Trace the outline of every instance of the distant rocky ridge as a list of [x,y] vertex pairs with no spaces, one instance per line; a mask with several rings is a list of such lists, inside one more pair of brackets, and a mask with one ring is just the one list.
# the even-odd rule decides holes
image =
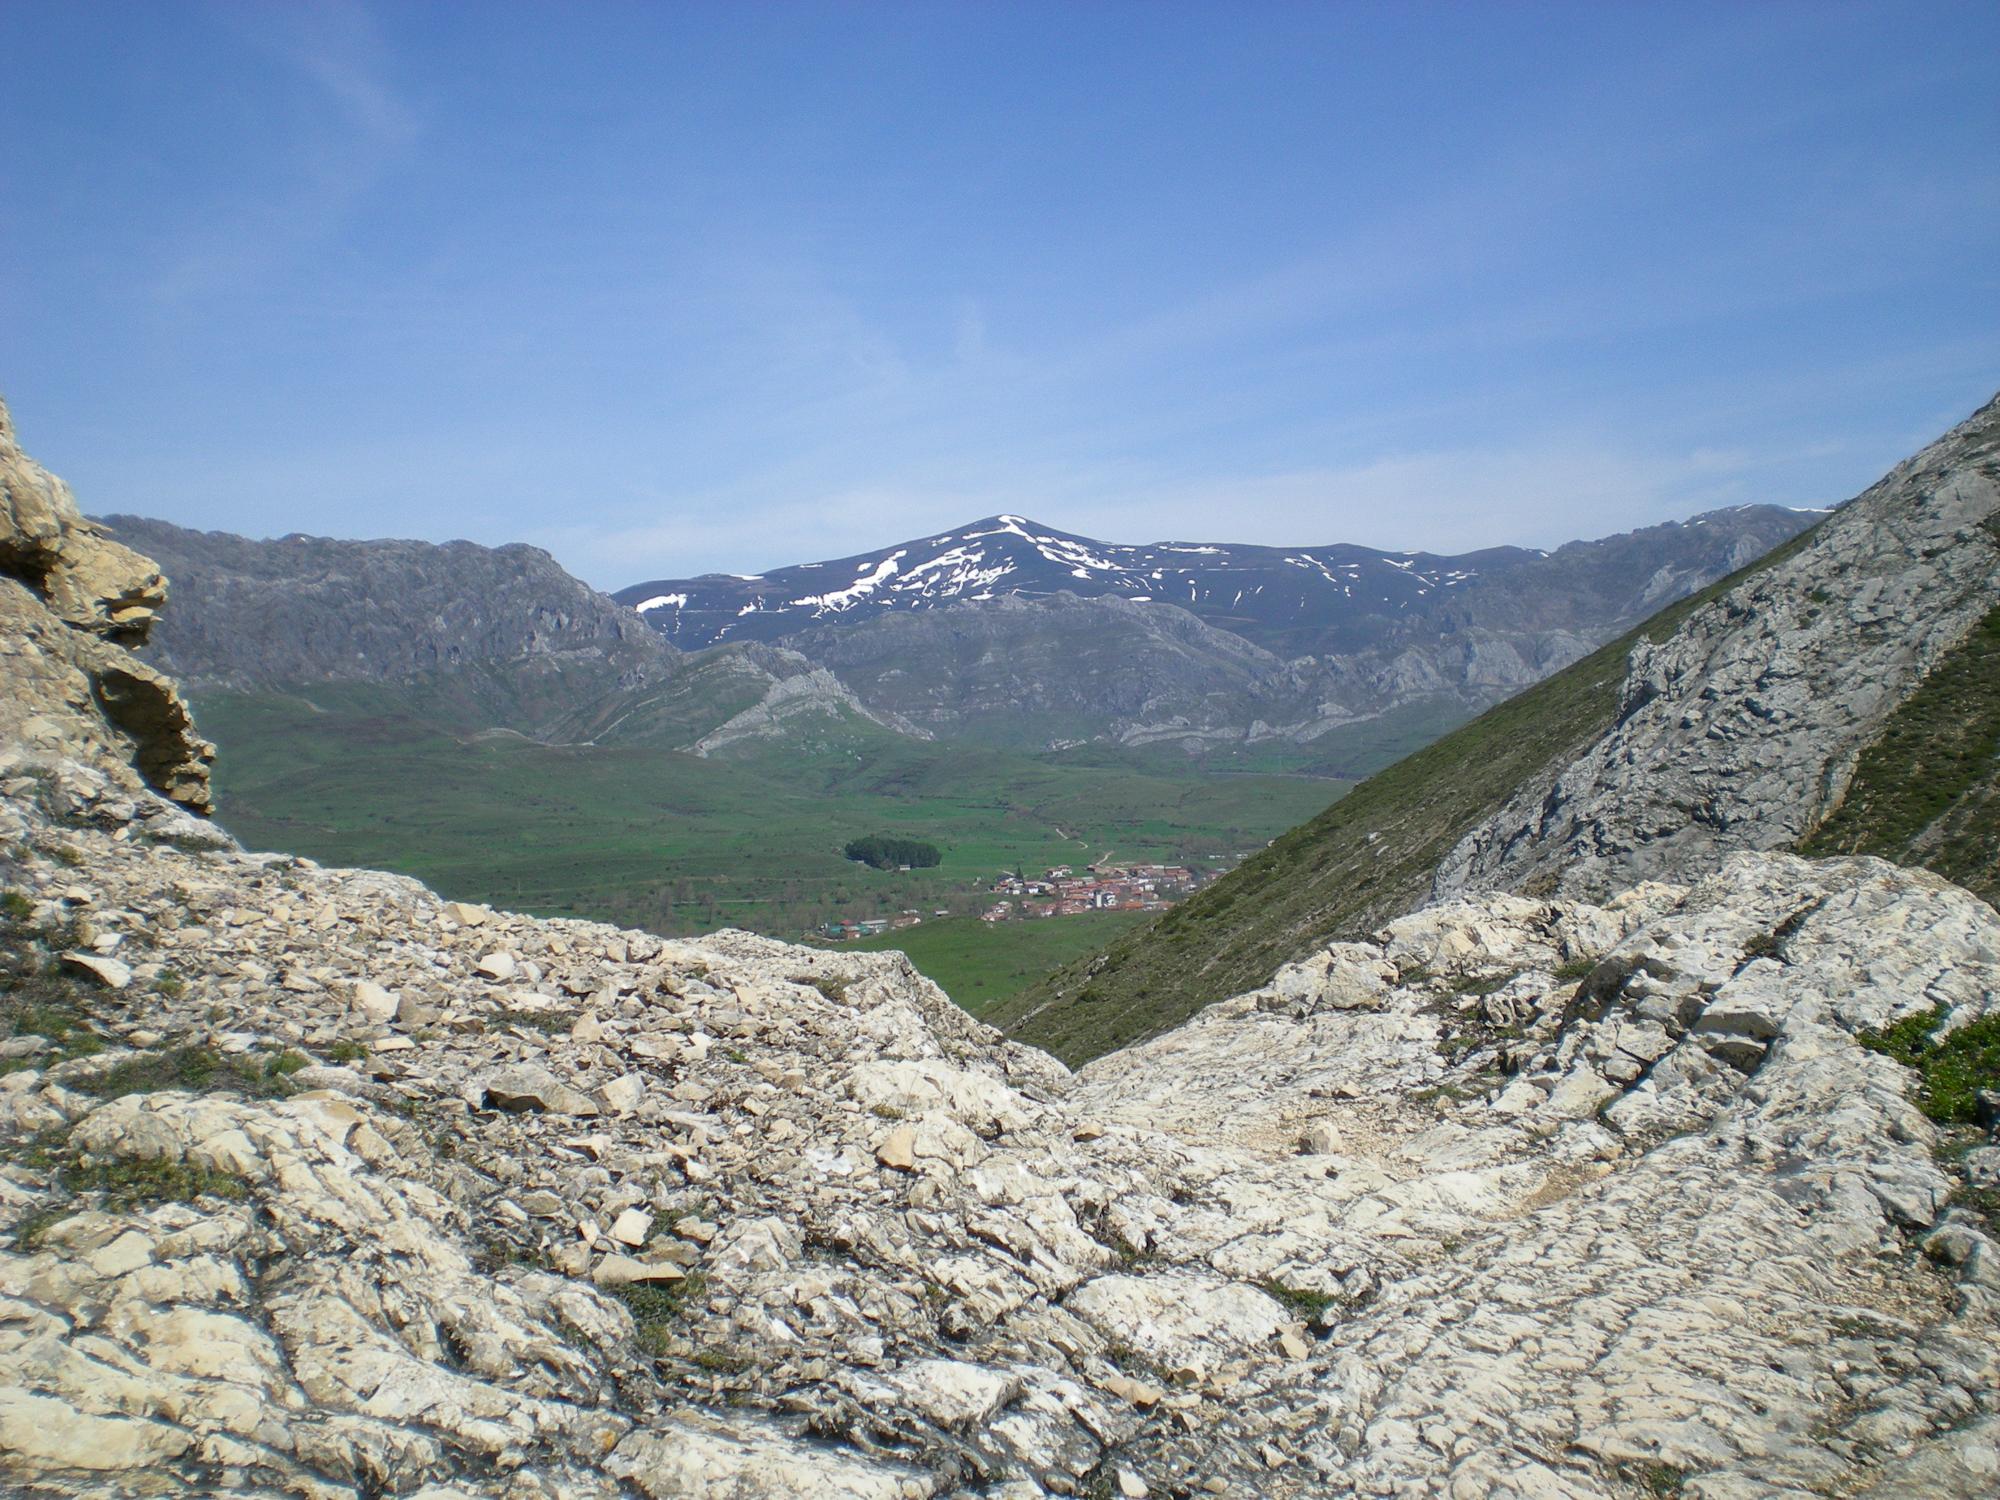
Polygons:
[[1431,721],[1455,722],[1573,662],[1632,622],[1745,564],[1819,519],[1818,514],[1754,505],[1563,547],[1550,554],[1505,547],[1457,557],[1385,553],[1349,545],[1292,549],[1205,543],[1108,544],[1007,515],[855,557],[788,568],[759,577],[717,575],[636,585],[615,594],[682,646],[746,639],[779,641],[833,671],[863,705],[941,736],[1034,751],[1092,743],[1171,746],[1193,755],[1274,745],[1311,746],[1342,729],[1422,707]]
[[159,625],[149,655],[159,666],[199,688],[243,690],[324,682],[393,682],[420,676],[455,680],[498,722],[525,732],[585,734],[609,700],[665,679],[676,671],[681,653],[598,593],[570,576],[546,552],[521,544],[490,549],[467,542],[351,541],[295,535],[265,541],[192,530],[145,518],[119,515],[102,518],[111,534],[149,552],[174,581],[180,606]]
[[[155,608],[143,571],[133,587],[49,590],[0,615],[0,1023],[0,1488],[33,1496],[406,1496],[416,1500],[1038,1500],[1047,1496],[1469,1495],[1564,1500],[1802,1495],[1986,1497],[2000,1474],[2000,1106],[1986,1053],[2000,1024],[2000,915],[1944,879],[1877,861],[1737,852],[1685,882],[1643,882],[1599,902],[1490,893],[1400,916],[1361,940],[1319,945],[1173,1032],[1075,1073],[968,1017],[897,955],[822,951],[727,932],[697,943],[444,901],[411,880],[242,850],[143,787],[89,694],[41,698],[104,609]],[[1972,1041],[1964,1075],[1907,1067],[1882,1051],[1886,1031]]]

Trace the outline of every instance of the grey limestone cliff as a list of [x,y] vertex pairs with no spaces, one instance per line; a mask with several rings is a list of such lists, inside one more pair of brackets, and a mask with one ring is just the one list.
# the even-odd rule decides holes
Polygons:
[[1552,767],[1459,841],[1437,872],[1433,893],[1534,888],[1595,895],[1649,877],[1680,878],[1731,850],[1789,848],[1837,807],[1862,749],[1944,655],[1964,640],[2000,597],[2000,397],[1894,470],[1828,520],[1802,549],[1693,613],[1671,636],[1633,651],[1614,726],[1573,760]]

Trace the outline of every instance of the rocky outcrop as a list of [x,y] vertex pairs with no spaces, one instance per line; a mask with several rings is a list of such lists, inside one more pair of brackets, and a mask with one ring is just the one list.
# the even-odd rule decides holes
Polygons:
[[697,944],[444,902],[409,880],[149,838],[107,776],[59,761],[0,782],[6,941],[117,962],[122,989],[81,968],[42,1007],[75,1017],[0,1043],[0,1407],[0,1486],[52,1495],[964,1496],[1402,1493],[1545,1496],[1991,1493],[2000,1380],[2000,1245],[1957,1192],[2000,1165],[1983,1132],[1928,1119],[1918,1076],[1857,1038],[1920,1013],[1960,1031],[2000,1012],[2000,916],[1952,885],[1878,862],[1739,855],[1697,886],[1646,885],[1598,904],[1499,896],[1435,907],[1314,955],[1166,1037],[1071,1074],[968,1018],[897,956],[822,952],[727,932]]
[[189,710],[173,683],[129,649],[145,642],[166,600],[167,584],[151,561],[108,537],[81,516],[66,485],[21,452],[5,405],[0,403],[0,659],[4,659],[7,691],[0,699],[0,737],[89,761],[134,786],[142,782],[187,807],[208,809],[211,747],[195,734]]
[[1639,879],[1697,873],[1727,850],[1788,848],[1837,808],[1860,753],[1935,664],[1967,637],[2000,596],[2000,408],[1999,397],[1836,513],[1801,550],[1692,614],[1670,637],[1633,651],[1615,724],[1579,755],[1525,786],[1502,808],[1460,840],[1436,873],[1435,894],[1531,887],[1599,895]]
[[861,720],[926,739],[932,736],[897,718],[880,716],[866,708],[832,673],[789,651],[759,648],[760,666],[770,674],[769,685],[756,703],[735,713],[686,747],[694,754],[705,757],[750,742],[784,739],[796,733],[802,720]]

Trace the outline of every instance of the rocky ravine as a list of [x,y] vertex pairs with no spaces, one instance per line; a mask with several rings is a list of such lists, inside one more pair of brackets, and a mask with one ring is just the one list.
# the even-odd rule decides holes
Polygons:
[[970,1020],[896,955],[829,955],[735,934],[697,945],[445,904],[411,881],[223,848],[202,823],[129,794],[95,771],[9,753],[0,785],[11,930],[57,943],[107,1050],[17,1034],[0,1094],[0,1209],[15,1242],[0,1257],[0,1473],[14,1493],[589,1496],[1254,1495],[1989,1494],[2000,1475],[2000,1249],[1955,1188],[2000,1182],[2000,1150],[1985,1144],[1948,1171],[1907,1069],[1856,1044],[1855,1033],[1942,1005],[1956,1027],[1996,1011],[2000,917],[1951,885],[1878,862],[1740,855],[1695,888],[1644,886],[1602,906],[1501,897],[1431,909],[1282,971],[1269,986],[1076,1076]]
[[137,784],[112,700],[89,692],[53,569],[8,586],[9,705],[0,740],[0,1488],[23,1496],[852,1497],[1099,1495],[1989,1495],[2000,1482],[2000,1256],[1989,1215],[2000,1183],[1992,1094],[1942,1127],[1918,1074],[1858,1040],[1910,1017],[1984,1037],[2000,1018],[2000,915],[1946,881],[1879,862],[1739,854],[1693,886],[1645,885],[1596,905],[1499,895],[1437,906],[1282,969],[1270,984],[1077,1074],[971,1020],[898,956],[823,953],[732,933],[698,944],[449,904],[407,879],[240,851],[199,817]]
[[1789,847],[1838,807],[1861,752],[1941,657],[1963,641],[2000,597],[2000,396],[1830,517],[1803,548],[1696,612],[1670,638],[1634,651],[1616,724],[1572,762],[1527,787],[1458,843],[1437,871],[1434,894],[1539,887],[1597,896],[1635,880],[1703,870],[1728,849]]

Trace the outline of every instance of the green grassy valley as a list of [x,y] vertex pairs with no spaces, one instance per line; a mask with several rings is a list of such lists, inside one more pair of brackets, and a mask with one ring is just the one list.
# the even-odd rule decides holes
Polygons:
[[[208,694],[196,704],[202,730],[218,742],[219,821],[248,846],[412,874],[446,894],[543,914],[586,915],[680,936],[732,925],[789,937],[832,917],[977,910],[979,886],[1002,871],[1113,856],[1138,860],[1235,859],[1319,811],[1346,788],[1339,782],[1267,775],[1202,776],[1104,761],[1090,765],[915,741],[860,723],[828,720],[828,731],[706,759],[641,741],[553,746],[441,713],[424,688],[319,684],[295,694]],[[995,995],[1021,965],[1001,952],[1016,941],[1054,965],[1077,949],[1042,932],[1079,919],[1010,925],[962,972]],[[935,869],[881,872],[843,858],[843,844],[872,833],[934,842],[944,855]]]

